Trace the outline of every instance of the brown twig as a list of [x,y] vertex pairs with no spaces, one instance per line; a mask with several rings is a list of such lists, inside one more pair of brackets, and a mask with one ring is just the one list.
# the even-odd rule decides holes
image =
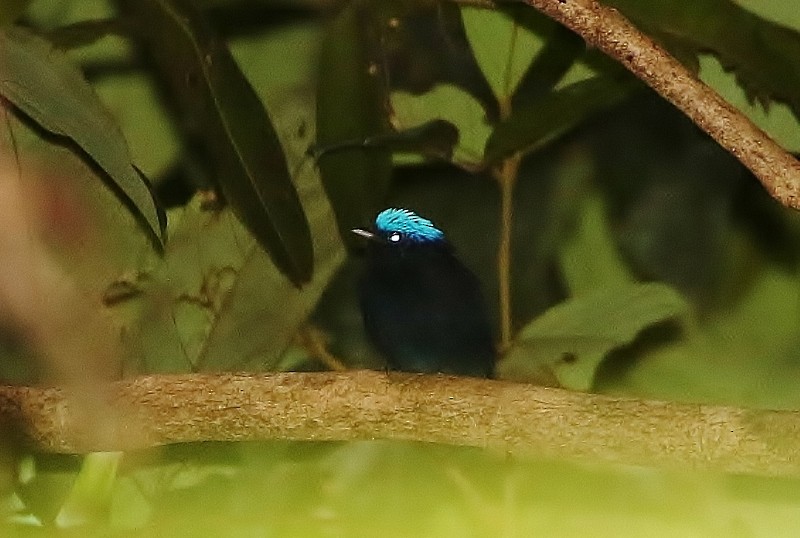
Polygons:
[[514,454],[691,469],[706,469],[737,473],[800,476],[800,449],[795,441],[800,433],[800,412],[771,411],[649,401],[586,394],[501,381],[367,371],[311,373],[282,373],[258,375],[153,375],[108,385],[106,395],[110,407],[118,412],[116,431],[95,437],[60,388],[0,387],[0,426],[19,432],[39,449],[56,452],[80,452],[136,449],[173,443],[203,441],[396,439],[482,447]]
[[[650,38],[639,30],[617,11],[594,0],[514,0],[530,5],[583,37],[589,45],[593,46],[615,59],[675,106],[752,171],[773,197],[785,206],[800,209],[800,162],[778,145],[765,133],[712,89],[697,79],[693,74]],[[502,3],[471,0],[453,0],[459,4],[486,7]]]

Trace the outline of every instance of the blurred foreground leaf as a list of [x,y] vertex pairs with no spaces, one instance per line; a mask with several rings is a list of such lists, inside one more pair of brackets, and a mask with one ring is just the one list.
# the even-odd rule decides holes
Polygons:
[[62,506],[68,497],[76,479],[81,458],[77,456],[68,456],[40,454],[38,455],[27,455],[19,459],[16,463],[17,480],[15,492],[29,515],[33,517],[39,524],[52,525]]
[[263,104],[237,65],[224,42],[216,35],[206,18],[190,0],[125,0],[120,2],[134,23],[137,35],[142,38],[183,109],[184,114],[211,151],[218,170],[217,179],[227,200],[248,228],[270,255],[277,267],[297,285],[309,282],[313,268],[313,255],[309,227],[291,179],[283,150]]
[[521,330],[511,349],[499,364],[500,377],[518,380],[538,380],[550,372],[563,388],[586,391],[591,388],[597,367],[611,351],[632,342],[643,329],[663,321],[680,318],[689,312],[689,304],[674,289],[659,283],[645,283],[604,290],[591,294],[570,299],[552,308]]
[[75,527],[103,521],[109,510],[111,501],[111,493],[117,479],[117,471],[123,456],[123,452],[97,452],[84,455],[82,466],[69,494],[55,519],[56,525],[60,527]]
[[[113,489],[111,517],[106,525],[74,529],[70,536],[122,536],[179,538],[277,536],[453,536],[496,537],[499,529],[511,529],[512,536],[547,536],[586,538],[588,529],[602,529],[591,535],[604,537],[745,536],[764,538],[792,536],[800,521],[800,480],[766,479],[689,471],[665,471],[632,466],[606,466],[511,458],[478,450],[448,447],[431,444],[370,441],[340,444],[262,443],[200,444],[129,455]],[[63,530],[20,522],[0,524],[4,536],[65,536]]]
[[133,206],[136,215],[144,221],[158,243],[162,243],[164,223],[147,181],[132,164],[128,146],[114,119],[105,109],[78,69],[61,53],[53,48],[48,42],[19,28],[9,28],[0,32],[0,97],[11,103],[46,131],[72,141],[95,163],[105,172],[129,204]]
[[[103,305],[108,286],[136,269],[158,263],[161,257],[153,242],[129,207],[101,176],[102,171],[89,163],[76,152],[52,141],[51,136],[5,108],[0,113],[0,182],[6,186],[16,184],[21,198],[14,203],[22,208],[25,222],[4,221],[4,233],[16,235],[31,246],[30,252],[38,252],[32,266],[51,267],[43,279],[25,265],[30,258],[25,249],[9,251],[2,258],[3,268],[18,274],[14,282],[27,294],[26,304],[38,311],[35,317],[41,324],[49,316],[62,316],[66,324],[61,330],[74,338],[58,334],[53,335],[53,349],[60,353],[70,348],[67,343],[87,345],[77,354],[45,355],[34,349],[45,341],[40,338],[20,340],[17,345],[27,351],[24,360],[9,351],[8,340],[0,342],[0,379],[7,382],[32,383],[52,375],[51,366],[57,371],[72,363],[81,379],[91,379],[105,372],[117,377],[123,357],[115,351],[120,336],[115,331],[116,320]],[[66,299],[60,300],[53,296],[53,290],[66,290]],[[1,324],[8,330],[11,319]],[[53,362],[43,363],[45,357],[52,357]],[[105,345],[115,349],[103,349]]]

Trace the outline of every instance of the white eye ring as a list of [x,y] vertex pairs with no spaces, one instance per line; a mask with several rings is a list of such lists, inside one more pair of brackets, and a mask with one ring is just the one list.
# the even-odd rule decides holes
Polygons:
[[390,236],[389,234],[388,240],[393,243],[398,243],[402,238],[402,234],[399,232],[393,232]]

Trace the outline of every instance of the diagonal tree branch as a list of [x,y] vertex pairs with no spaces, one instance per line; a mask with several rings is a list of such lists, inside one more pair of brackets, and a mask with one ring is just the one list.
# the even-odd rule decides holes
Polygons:
[[[696,124],[751,170],[773,197],[785,206],[800,210],[800,162],[776,143],[765,133],[712,89],[700,81],[686,68],[650,38],[639,30],[617,11],[594,0],[510,0],[524,3],[533,7],[582,36],[588,44],[602,51],[619,62],[635,75],[676,106]],[[495,2],[484,0],[452,0],[459,4],[490,8],[509,0]]]
[[138,449],[172,443],[204,441],[395,439],[481,447],[518,455],[552,457],[576,460],[699,469],[775,476],[800,475],[800,449],[796,441],[800,432],[800,412],[754,410],[609,397],[500,381],[367,371],[309,373],[284,373],[253,375],[153,375],[110,384],[102,392],[113,420],[103,422],[104,432],[98,432],[84,418],[81,405],[73,405],[62,388],[0,387],[0,427],[21,435],[38,449],[56,452],[79,452]]

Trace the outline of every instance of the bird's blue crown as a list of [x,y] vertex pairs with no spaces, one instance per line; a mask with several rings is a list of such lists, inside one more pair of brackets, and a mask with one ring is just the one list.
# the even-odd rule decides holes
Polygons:
[[432,242],[444,240],[444,235],[442,231],[435,227],[433,223],[429,220],[419,216],[413,212],[405,209],[389,208],[378,214],[375,221],[375,226],[378,232],[384,235],[392,241],[397,241],[392,238],[392,234],[398,233],[413,242]]

